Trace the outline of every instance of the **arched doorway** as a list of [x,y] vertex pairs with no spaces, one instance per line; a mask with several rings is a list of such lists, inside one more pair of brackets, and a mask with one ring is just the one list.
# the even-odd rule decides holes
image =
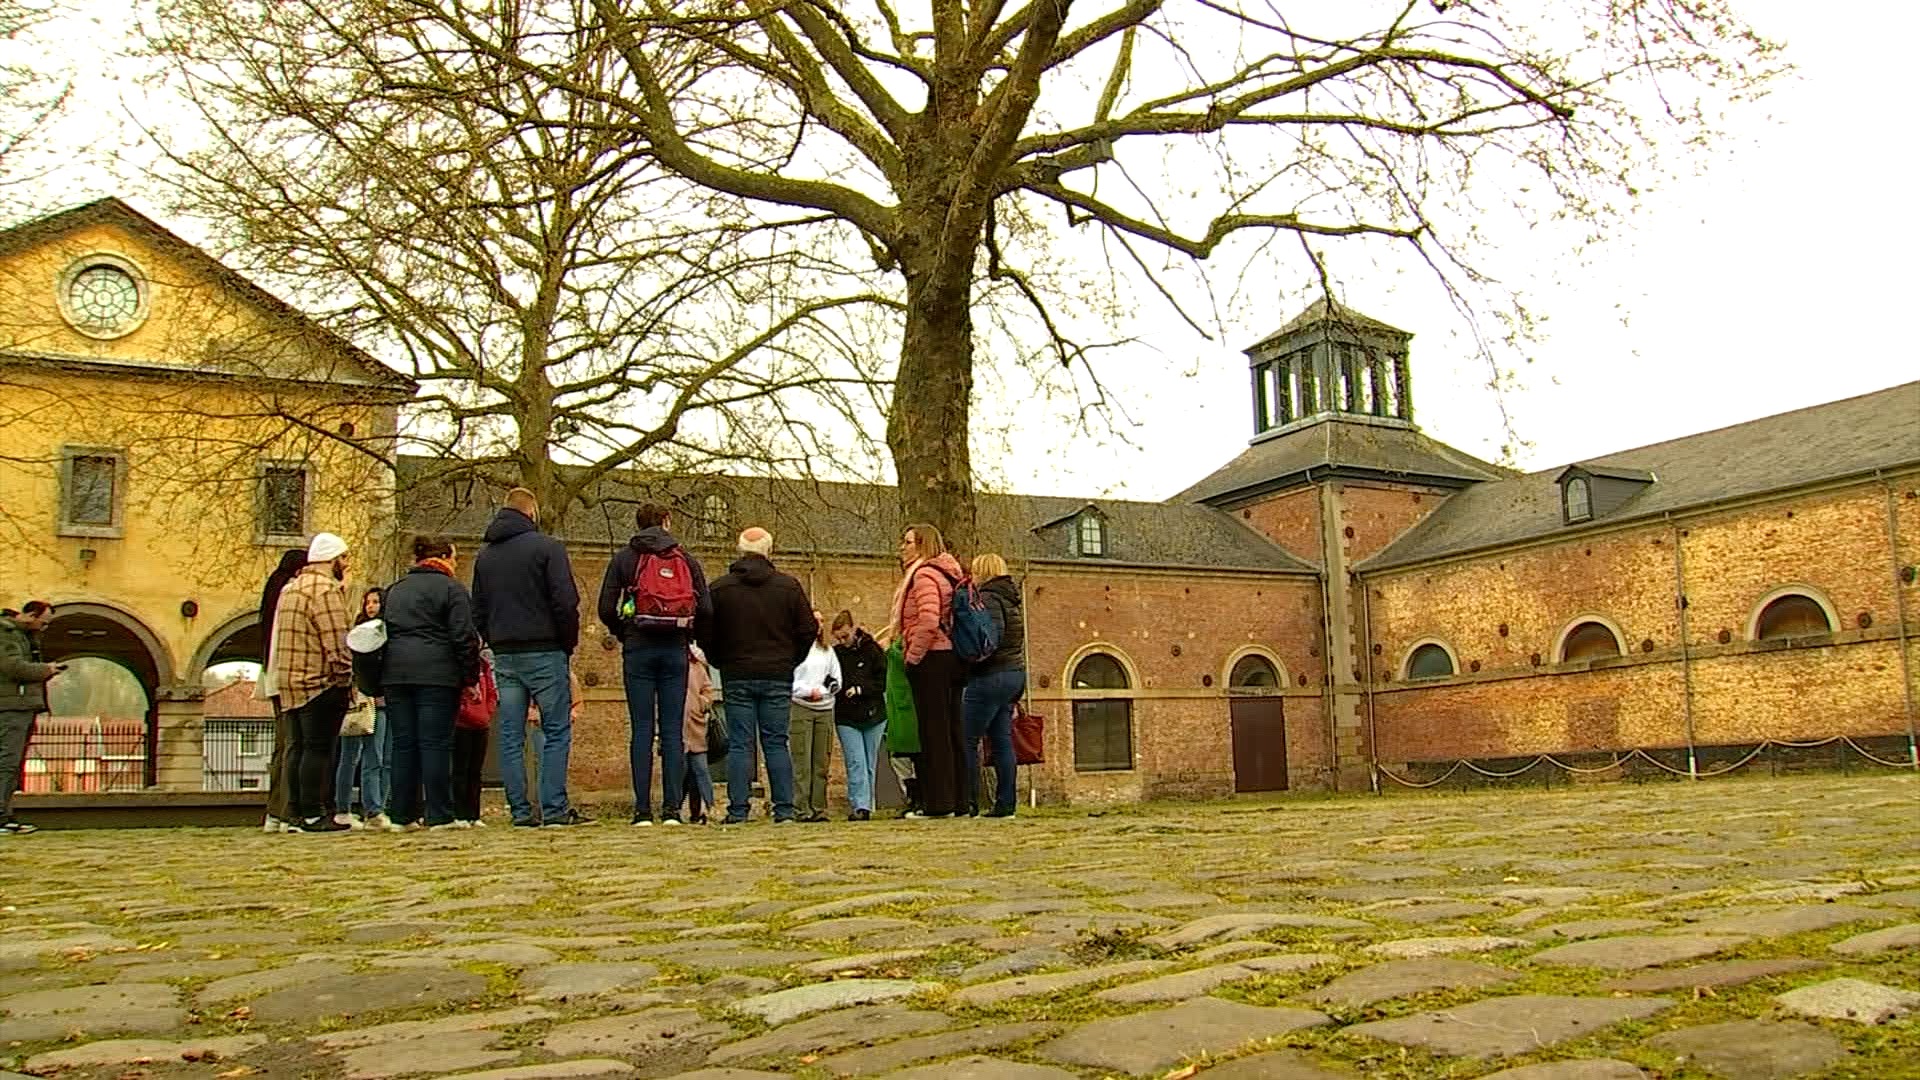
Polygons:
[[163,646],[144,626],[130,616],[99,604],[55,604],[54,617],[41,638],[46,661],[70,666],[48,686],[49,714],[38,723],[29,756],[50,785],[58,784],[60,790],[135,791],[155,783],[159,690],[171,683],[173,672]]
[[1228,686],[1235,792],[1286,791],[1288,784],[1283,698],[1279,696],[1285,676],[1277,660],[1263,652],[1249,650],[1229,662]]
[[256,612],[247,611],[219,625],[207,636],[193,659],[188,676],[204,689],[202,737],[202,788],[209,791],[254,791],[267,789],[275,734],[271,704],[257,698],[256,687],[264,657],[264,636]]

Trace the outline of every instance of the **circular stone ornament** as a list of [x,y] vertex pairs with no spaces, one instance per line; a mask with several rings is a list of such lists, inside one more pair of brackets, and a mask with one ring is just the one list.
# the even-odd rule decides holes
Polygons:
[[113,340],[133,332],[145,322],[149,312],[150,292],[146,276],[139,266],[123,256],[108,252],[93,252],[76,259],[61,273],[57,285],[58,306],[63,318],[82,335],[101,340]]

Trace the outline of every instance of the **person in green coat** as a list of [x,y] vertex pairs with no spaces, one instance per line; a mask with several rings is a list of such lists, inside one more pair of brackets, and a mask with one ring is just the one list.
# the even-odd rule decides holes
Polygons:
[[903,644],[896,635],[886,650],[885,704],[887,717],[886,738],[890,763],[900,781],[907,803],[904,813],[918,812],[921,808],[920,789],[917,777],[917,770],[921,746],[918,721],[911,688],[907,676]]

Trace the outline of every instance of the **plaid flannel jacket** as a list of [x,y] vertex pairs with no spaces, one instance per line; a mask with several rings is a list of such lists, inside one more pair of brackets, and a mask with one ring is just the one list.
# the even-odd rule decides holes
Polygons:
[[349,686],[351,679],[351,658],[345,642],[350,625],[343,586],[333,578],[329,565],[317,564],[306,567],[283,589],[277,614],[273,657],[282,709],[298,709],[329,688]]

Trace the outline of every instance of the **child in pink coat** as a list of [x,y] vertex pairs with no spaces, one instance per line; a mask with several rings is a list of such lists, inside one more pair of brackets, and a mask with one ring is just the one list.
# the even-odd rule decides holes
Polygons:
[[689,644],[689,664],[683,738],[687,766],[683,787],[690,803],[690,823],[698,825],[707,823],[706,808],[713,804],[713,785],[707,757],[709,714],[717,695],[712,676],[705,658],[698,645]]

